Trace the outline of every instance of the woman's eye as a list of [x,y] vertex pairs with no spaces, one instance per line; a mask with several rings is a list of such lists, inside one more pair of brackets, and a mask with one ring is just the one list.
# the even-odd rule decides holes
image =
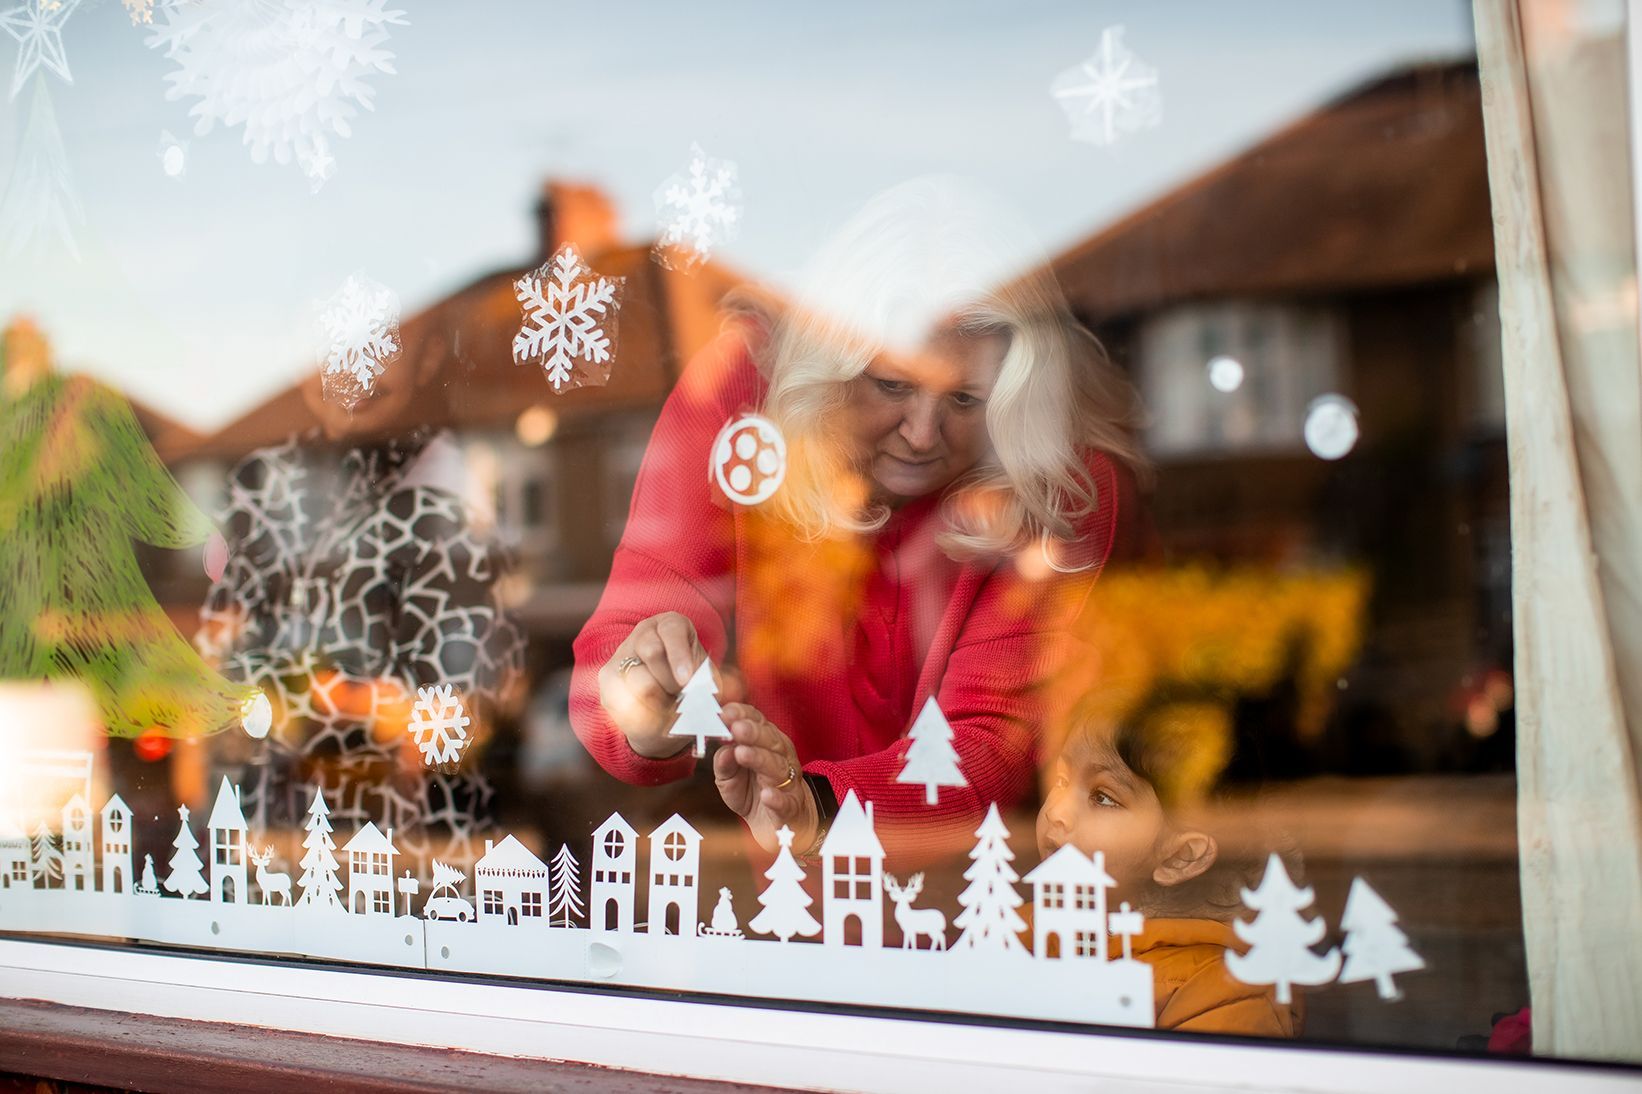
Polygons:
[[875,378],[875,381],[881,390],[888,394],[895,395],[905,394],[909,390],[911,385],[903,381]]
[[982,405],[983,400],[976,396],[967,392],[960,391],[953,394],[952,398],[955,404],[961,408],[966,409]]

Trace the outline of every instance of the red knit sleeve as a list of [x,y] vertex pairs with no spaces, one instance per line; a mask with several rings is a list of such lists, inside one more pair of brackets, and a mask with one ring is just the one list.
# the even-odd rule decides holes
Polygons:
[[708,474],[710,445],[720,428],[738,408],[758,405],[759,379],[740,334],[726,333],[694,358],[664,405],[641,464],[623,537],[614,554],[611,573],[597,608],[575,640],[569,711],[573,730],[600,766],[619,779],[638,785],[654,785],[686,777],[697,763],[692,755],[657,761],[636,755],[605,712],[599,699],[597,673],[638,622],[662,612],[677,611],[690,618],[711,658],[721,663],[727,650],[727,631],[734,600],[734,529],[732,516],[714,500]]
[[[878,834],[892,853],[935,856],[972,845],[975,826],[991,802],[1005,810],[1031,792],[1036,775],[1036,746],[1044,715],[1043,685],[1067,650],[1067,630],[1112,552],[1119,516],[1119,476],[1111,461],[1098,453],[1090,460],[1101,504],[1079,527],[1074,547],[1082,565],[1070,574],[1004,560],[982,576],[968,615],[947,625],[956,627],[947,663],[919,694],[933,692],[954,733],[952,741],[967,787],[940,789],[936,806],[926,805],[924,786],[896,781],[911,743],[904,737],[882,751],[849,760],[807,764],[806,771],[828,777],[840,799],[850,790],[874,803]],[[1071,554],[1050,554],[1060,563]]]

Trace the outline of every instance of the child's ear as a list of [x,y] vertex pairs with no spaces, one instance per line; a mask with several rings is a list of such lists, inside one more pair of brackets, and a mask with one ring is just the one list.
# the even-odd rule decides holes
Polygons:
[[1154,881],[1161,886],[1174,886],[1197,877],[1214,865],[1218,856],[1218,844],[1212,836],[1198,831],[1173,832],[1166,840],[1152,876]]

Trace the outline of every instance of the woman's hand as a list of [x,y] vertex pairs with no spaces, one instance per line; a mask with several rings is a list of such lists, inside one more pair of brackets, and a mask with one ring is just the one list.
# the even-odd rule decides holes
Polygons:
[[674,719],[676,697],[707,655],[690,620],[678,612],[666,612],[648,618],[638,623],[598,673],[600,701],[616,726],[622,731],[635,753],[650,758],[669,758],[689,747],[690,738],[668,737],[667,731]]
[[755,839],[769,853],[778,850],[777,830],[785,824],[794,830],[794,847],[805,850],[814,843],[819,826],[819,810],[809,784],[804,780],[795,747],[789,738],[752,706],[742,703],[727,703],[722,710],[734,742],[717,748],[713,760],[714,781],[726,805],[744,819]]

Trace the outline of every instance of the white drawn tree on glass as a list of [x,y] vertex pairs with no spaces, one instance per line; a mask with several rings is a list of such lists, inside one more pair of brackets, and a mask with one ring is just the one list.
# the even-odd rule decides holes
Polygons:
[[551,863],[551,882],[552,892],[549,913],[549,923],[565,927],[574,927],[576,918],[582,915],[584,910],[580,893],[581,884],[579,864],[568,844],[561,844]]
[[170,871],[163,883],[165,889],[186,899],[206,892],[209,888],[202,874],[203,864],[197,853],[198,843],[190,828],[188,807],[182,804],[179,808],[180,827],[172,845],[175,850],[168,863]]
[[316,787],[314,800],[310,807],[305,825],[304,854],[300,862],[303,872],[298,883],[302,891],[298,901],[299,906],[315,907],[342,910],[342,905],[338,897],[342,884],[338,875],[339,865],[334,853],[335,845],[322,790]]
[[1347,933],[1341,948],[1346,958],[1338,979],[1343,983],[1374,980],[1379,997],[1384,1000],[1400,999],[1401,993],[1393,979],[1394,974],[1425,969],[1425,962],[1413,951],[1405,934],[1397,925],[1397,914],[1362,877],[1357,877],[1351,885],[1340,926]]
[[952,924],[964,931],[959,939],[959,946],[1017,951],[1022,948],[1018,936],[1026,927],[1017,910],[1024,900],[1014,886],[1019,876],[1010,864],[1014,856],[1007,844],[1009,834],[993,802],[976,834],[979,840],[970,854],[972,863],[962,876],[971,883],[957,899],[964,907]]
[[807,910],[813,900],[801,886],[806,875],[792,854],[791,845],[795,833],[784,824],[778,831],[779,850],[776,859],[763,875],[772,883],[757,896],[762,909],[749,923],[749,929],[757,933],[774,934],[783,944],[795,935],[810,937],[821,931],[821,925]]
[[1291,985],[1318,985],[1331,981],[1340,968],[1341,956],[1337,948],[1319,956],[1309,948],[1323,938],[1327,925],[1321,917],[1307,921],[1299,913],[1312,904],[1315,896],[1310,886],[1303,889],[1294,886],[1278,854],[1272,852],[1259,888],[1253,891],[1242,889],[1242,901],[1257,914],[1253,921],[1235,920],[1232,925],[1238,937],[1251,946],[1247,954],[1226,953],[1226,965],[1233,976],[1246,983],[1276,985],[1275,1002],[1286,1005],[1292,1002]]
[[33,867],[34,878],[41,887],[50,888],[52,880],[62,881],[62,856],[55,843],[54,837],[43,821],[38,824],[32,837],[30,850]]
[[904,765],[896,777],[898,782],[925,785],[925,804],[937,805],[939,789],[943,787],[967,787],[967,781],[959,768],[959,758],[952,744],[953,730],[934,698],[930,696],[907,734],[912,743],[906,755]]
[[712,676],[711,661],[704,660],[681,691],[677,717],[668,732],[669,736],[695,738],[694,755],[699,758],[705,756],[707,739],[727,740],[731,736],[722,719],[722,708],[716,698],[718,688]]

